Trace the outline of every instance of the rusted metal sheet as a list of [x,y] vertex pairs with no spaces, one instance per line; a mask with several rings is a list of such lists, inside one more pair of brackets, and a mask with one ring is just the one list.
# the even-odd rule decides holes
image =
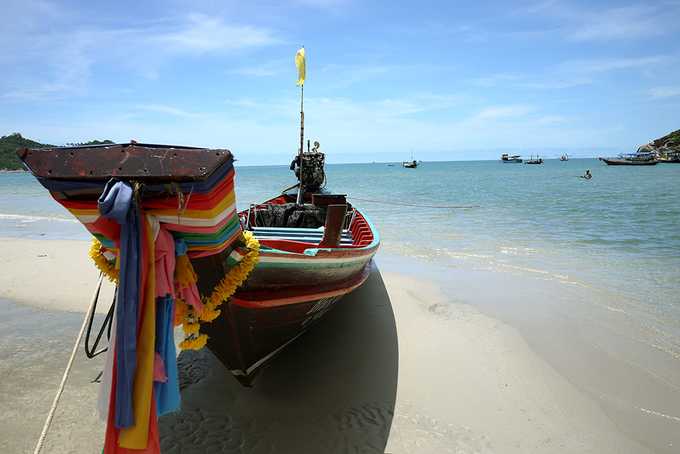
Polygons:
[[212,149],[166,145],[144,144],[132,142],[127,144],[116,144],[100,146],[64,147],[37,149],[21,148],[16,153],[34,175],[45,178],[58,179],[97,180],[113,177],[155,181],[171,180],[176,181],[192,181],[201,180],[207,177],[224,163],[232,160],[231,151],[224,149]]

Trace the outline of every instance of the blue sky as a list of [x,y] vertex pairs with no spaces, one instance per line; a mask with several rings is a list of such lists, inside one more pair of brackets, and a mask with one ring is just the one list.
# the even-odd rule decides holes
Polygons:
[[293,59],[296,49],[304,44],[307,52],[306,129],[309,138],[319,139],[331,162],[405,160],[412,149],[420,159],[492,159],[504,150],[555,156],[564,151],[581,157],[631,150],[680,126],[680,1],[632,2],[527,1],[523,2],[362,2],[354,0],[299,0],[290,2],[162,1],[71,2],[3,0],[4,19],[0,37],[0,135],[17,131],[30,138],[56,144],[101,138],[230,148],[246,164],[284,163],[297,150],[299,96]]

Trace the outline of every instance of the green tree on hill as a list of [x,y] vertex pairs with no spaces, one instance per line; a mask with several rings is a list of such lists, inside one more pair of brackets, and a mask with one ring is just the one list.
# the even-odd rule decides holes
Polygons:
[[23,147],[36,148],[40,148],[49,147],[50,145],[43,144],[23,137],[18,132],[0,137],[0,169],[4,169],[13,170],[22,168],[21,162],[16,155],[16,150]]
[[[14,133],[0,137],[0,169],[13,170],[24,168],[16,154],[17,149],[25,147],[32,148],[42,148],[53,147],[53,145],[43,144],[33,140],[25,138],[19,133]],[[75,144],[67,144],[71,146],[94,145],[113,144],[112,140],[92,140],[88,142]]]

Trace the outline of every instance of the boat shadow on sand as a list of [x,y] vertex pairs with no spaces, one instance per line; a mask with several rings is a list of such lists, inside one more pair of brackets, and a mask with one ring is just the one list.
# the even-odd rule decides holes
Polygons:
[[384,452],[393,419],[398,375],[398,348],[396,327],[391,302],[379,271],[375,265],[365,285],[346,297],[315,326],[285,349],[261,373],[251,388],[243,388],[207,349],[198,352],[188,351],[179,355],[180,382],[182,389],[182,410],[160,419],[161,444],[163,453],[203,452],[244,453],[297,453]]

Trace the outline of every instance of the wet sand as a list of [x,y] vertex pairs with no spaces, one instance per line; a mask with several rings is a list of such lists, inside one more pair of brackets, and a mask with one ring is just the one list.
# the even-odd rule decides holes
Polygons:
[[[306,453],[381,452],[394,453],[526,453],[639,453],[650,452],[621,431],[594,398],[570,382],[531,348],[516,329],[483,313],[462,298],[420,277],[411,277],[389,265],[387,273],[376,267],[367,284],[348,296],[316,326],[282,352],[259,376],[253,388],[242,388],[208,351],[180,354],[183,410],[160,419],[163,452]],[[0,417],[0,452],[32,452],[82,319],[80,312],[56,312],[60,310],[82,311],[87,304],[96,276],[86,256],[87,242],[20,241],[2,243],[17,256],[0,258],[0,295],[23,302],[0,301],[4,314],[0,336],[1,371],[0,394],[4,410]],[[80,353],[48,437],[45,452],[99,452],[104,427],[95,414],[97,383],[90,383],[102,367],[102,358],[88,362]],[[46,285],[18,288],[21,283],[46,281],[61,288],[57,291]],[[450,279],[470,279],[469,272],[456,270]],[[51,268],[55,274],[37,279]]]
[[[47,311],[0,299],[0,306],[3,316],[0,320],[0,401],[2,408],[0,415],[0,453],[32,453],[51,405],[83,318],[81,313]],[[101,452],[104,428],[97,415],[96,404],[98,384],[92,383],[103,367],[103,357],[98,357],[93,360],[87,360],[81,348],[76,359],[44,447],[43,453],[70,453]]]

